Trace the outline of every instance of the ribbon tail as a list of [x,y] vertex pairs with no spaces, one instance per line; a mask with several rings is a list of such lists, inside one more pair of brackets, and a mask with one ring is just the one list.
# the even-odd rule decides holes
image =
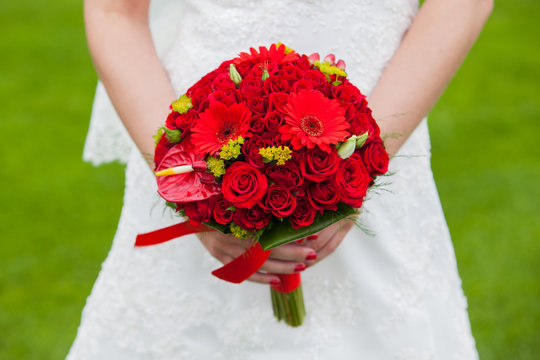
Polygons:
[[225,265],[213,271],[212,274],[217,277],[223,280],[234,283],[240,283],[247,279],[252,275],[263,265],[270,255],[270,250],[264,251],[259,243],[257,242],[237,258]]
[[214,231],[214,230],[202,224],[198,225],[193,225],[188,221],[181,223],[177,224],[147,233],[137,235],[135,243],[135,247],[147,246],[159,244],[173,239],[181,236],[190,234],[203,232]]

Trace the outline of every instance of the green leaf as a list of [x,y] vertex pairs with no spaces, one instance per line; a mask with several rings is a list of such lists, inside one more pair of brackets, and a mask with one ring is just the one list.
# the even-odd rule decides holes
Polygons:
[[277,222],[270,230],[264,232],[260,238],[259,241],[263,249],[267,250],[306,237],[309,235],[316,233],[333,224],[351,215],[355,214],[357,210],[350,206],[340,203],[337,211],[325,211],[322,215],[318,214],[315,218],[314,222],[309,226],[298,229],[293,229],[289,221]]
[[229,226],[220,224],[213,221],[209,221],[211,222],[205,222],[204,225],[219,231],[225,234],[230,232]]
[[176,144],[180,142],[181,140],[181,131],[177,129],[170,129],[165,126],[162,127],[162,128],[166,135],[170,143]]

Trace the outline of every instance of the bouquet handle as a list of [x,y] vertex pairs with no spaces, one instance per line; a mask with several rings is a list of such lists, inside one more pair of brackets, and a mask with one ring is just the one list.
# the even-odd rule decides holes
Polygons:
[[271,296],[274,315],[278,321],[282,320],[287,324],[293,327],[296,327],[302,325],[306,314],[301,283],[301,275],[297,273],[292,274],[276,274],[280,279],[280,285],[271,285]]

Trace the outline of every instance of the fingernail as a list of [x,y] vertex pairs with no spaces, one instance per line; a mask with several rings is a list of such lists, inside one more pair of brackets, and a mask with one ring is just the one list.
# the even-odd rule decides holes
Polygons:
[[312,235],[310,235],[305,239],[310,240],[316,240],[318,237],[318,235],[314,234]]
[[276,286],[280,285],[280,280],[276,279],[274,279],[270,281],[270,285]]
[[296,272],[300,272],[306,269],[306,265],[302,263],[302,264],[297,265],[294,270]]
[[318,255],[314,252],[310,252],[306,257],[305,260],[316,260],[317,256]]
[[305,238],[301,238],[303,239],[296,240],[296,243],[301,244],[304,242]]

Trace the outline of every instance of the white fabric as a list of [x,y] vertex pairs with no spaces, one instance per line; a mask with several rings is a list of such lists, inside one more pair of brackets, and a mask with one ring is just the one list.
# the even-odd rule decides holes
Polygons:
[[[454,254],[430,168],[430,149],[427,125],[425,119],[390,163],[392,176],[382,178],[388,183],[382,190],[370,192],[361,220],[375,235],[371,237],[355,227],[335,253],[303,273],[304,293],[308,315],[303,326],[293,329],[273,319],[268,288],[252,283],[234,285],[220,281],[209,274],[221,265],[210,256],[193,235],[148,248],[133,248],[136,234],[169,225],[180,220],[165,207],[156,193],[155,181],[139,152],[131,151],[127,160],[126,189],[120,222],[112,247],[85,307],[77,336],[67,360],[91,359],[477,359]],[[178,94],[220,63],[251,46],[281,41],[300,52],[333,53],[346,60],[350,79],[365,92],[370,92],[413,18],[418,5],[416,0],[309,1],[243,0],[191,0],[174,18],[179,27],[175,42],[163,59]],[[104,145],[108,150],[118,150],[116,146]]]

